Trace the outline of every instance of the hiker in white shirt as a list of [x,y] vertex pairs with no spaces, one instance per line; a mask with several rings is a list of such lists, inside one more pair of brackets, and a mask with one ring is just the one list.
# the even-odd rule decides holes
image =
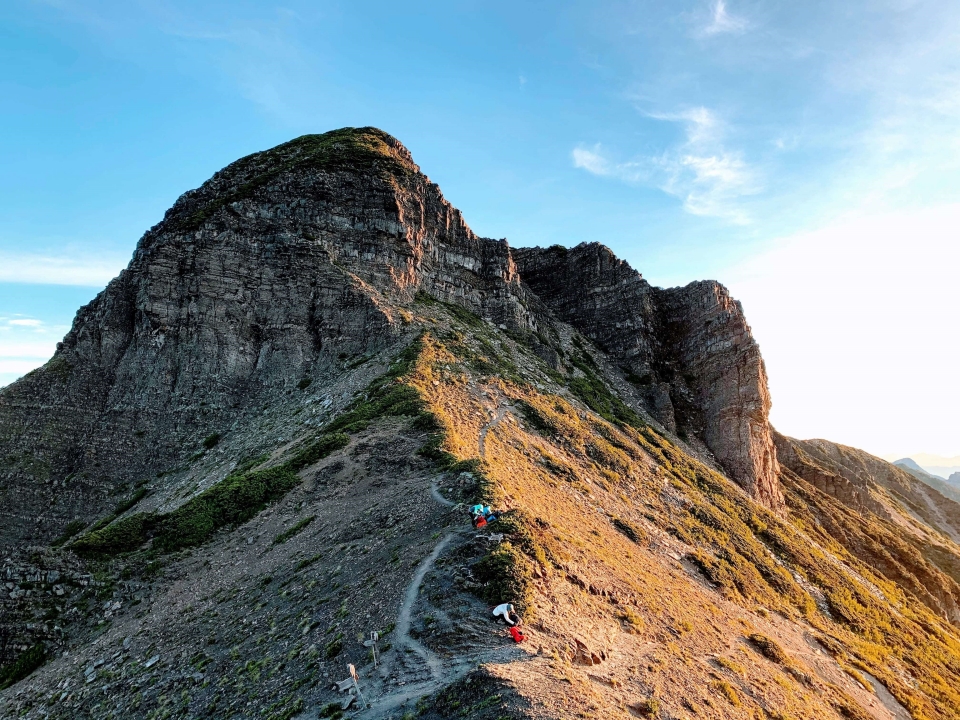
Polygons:
[[495,618],[502,617],[505,623],[509,626],[517,626],[520,622],[519,615],[516,613],[513,605],[509,603],[504,603],[497,606],[493,609],[492,613]]

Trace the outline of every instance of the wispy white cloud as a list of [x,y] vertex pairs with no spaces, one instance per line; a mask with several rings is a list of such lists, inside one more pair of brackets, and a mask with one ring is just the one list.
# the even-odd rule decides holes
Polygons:
[[701,145],[705,143],[718,141],[723,131],[723,126],[716,114],[708,108],[702,107],[695,107],[678,112],[669,113],[659,112],[643,112],[647,117],[658,120],[681,123],[684,127],[687,143]]
[[748,21],[743,17],[731,15],[728,11],[725,0],[716,0],[711,7],[709,23],[701,27],[698,34],[702,36],[709,36],[727,33],[741,33],[748,29],[749,25]]
[[0,378],[0,388],[30,371],[45,364],[53,355],[56,349],[56,345],[66,331],[66,327],[45,323],[37,319],[18,316],[0,317]]
[[58,338],[40,341],[33,340],[23,341],[5,341],[0,347],[0,358],[11,359],[40,359],[45,360],[53,355]]
[[92,257],[31,253],[18,254],[0,251],[0,282],[86,286],[97,287],[106,285],[125,266],[127,261],[118,257]]
[[680,123],[684,129],[684,139],[676,146],[658,155],[622,162],[612,161],[600,144],[576,147],[572,152],[574,166],[598,176],[612,177],[626,182],[650,184],[683,201],[684,210],[694,215],[719,217],[735,224],[748,224],[751,218],[739,203],[744,196],[755,194],[762,189],[758,172],[744,160],[741,153],[726,150],[722,144],[724,126],[715,113],[707,108],[698,107],[672,113],[645,113],[647,117],[668,122]]
[[616,166],[612,165],[608,159],[603,156],[601,146],[599,143],[589,148],[580,146],[575,148],[572,152],[572,157],[575,167],[585,170],[595,175],[603,176],[616,175]]
[[[47,360],[42,361],[15,359],[0,359],[0,384],[5,378],[11,382],[18,377],[23,375],[43,365]],[[7,375],[13,375],[16,377],[4,378]]]
[[723,218],[735,224],[750,224],[751,218],[739,202],[743,196],[754,194],[760,190],[755,171],[747,165],[739,154],[720,151],[711,155],[682,154],[678,155],[666,154],[659,160],[665,179],[660,186],[662,190],[683,200],[683,208],[690,214]]

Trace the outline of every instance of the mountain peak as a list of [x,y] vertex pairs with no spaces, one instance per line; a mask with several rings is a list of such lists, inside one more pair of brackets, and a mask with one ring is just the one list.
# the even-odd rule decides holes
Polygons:
[[[128,267],[82,310],[51,361],[0,392],[0,717],[58,720],[114,715],[217,717],[394,717],[548,720],[576,717],[847,718],[960,718],[960,551],[960,506],[891,465],[847,447],[778,437],[768,423],[770,400],[762,357],[739,304],[715,281],[659,290],[603,245],[519,249],[476,235],[393,137],[373,128],[347,128],[297,139],[233,163],[184,196],[143,239]],[[525,614],[523,645],[492,624],[490,610],[508,602]],[[358,715],[335,687],[349,662],[371,707]],[[875,713],[874,683],[886,686],[888,713]],[[472,524],[464,508],[492,506]],[[373,665],[373,633],[379,633],[380,666]]]
[[269,149],[248,155],[226,166],[200,187],[184,194],[163,219],[165,228],[186,231],[194,230],[225,208],[249,198],[270,185],[321,172],[383,173],[401,176],[420,172],[408,149],[393,136],[375,127],[347,127],[318,134],[304,135]]

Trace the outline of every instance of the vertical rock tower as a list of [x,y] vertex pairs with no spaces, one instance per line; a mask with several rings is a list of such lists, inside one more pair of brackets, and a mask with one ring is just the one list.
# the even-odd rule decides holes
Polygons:
[[604,246],[592,242],[569,250],[561,247],[520,249],[512,252],[523,281],[556,315],[591,339],[627,372],[644,395],[648,411],[668,429],[684,438],[692,434],[701,439],[727,473],[758,501],[778,512],[784,507],[778,479],[779,468],[768,418],[771,402],[764,363],[739,303],[716,281],[695,282],[683,288],[661,289],[653,287],[635,270]]

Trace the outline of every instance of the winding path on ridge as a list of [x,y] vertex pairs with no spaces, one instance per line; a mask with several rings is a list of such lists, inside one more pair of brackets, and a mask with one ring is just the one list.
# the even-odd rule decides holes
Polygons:
[[513,410],[513,407],[508,404],[500,404],[497,409],[493,417],[480,431],[478,438],[478,452],[481,459],[486,459],[485,441],[488,432],[501,422],[505,416],[508,410]]
[[[414,608],[420,597],[421,586],[438,558],[455,538],[467,535],[472,528],[465,526],[448,531],[427,556],[419,564],[404,593],[398,614],[394,633],[396,648],[382,658],[380,675],[361,678],[361,690],[370,706],[352,715],[355,720],[373,720],[384,717],[392,711],[410,701],[435,692],[463,677],[483,660],[503,659],[503,649],[492,648],[451,660],[445,660],[410,635]],[[385,681],[397,666],[407,662],[400,660],[400,653],[416,656],[429,671],[430,679],[406,684],[392,690],[387,690]],[[508,404],[500,404],[503,400],[496,398],[497,409],[491,419],[481,429],[478,435],[478,454],[485,459],[485,440],[488,432],[503,420],[507,411],[514,409]],[[451,509],[458,504],[443,496],[437,484],[443,475],[433,477],[430,486],[430,495],[437,502]],[[314,718],[319,708],[312,708],[298,716],[297,720]]]

